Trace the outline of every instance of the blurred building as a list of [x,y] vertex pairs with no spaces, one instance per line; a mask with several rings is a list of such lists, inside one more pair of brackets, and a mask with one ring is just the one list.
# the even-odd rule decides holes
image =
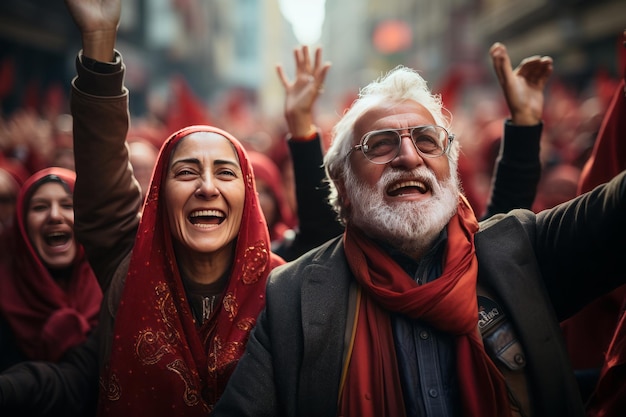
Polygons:
[[[587,1],[581,0],[445,0],[437,1],[391,0],[362,1],[329,1],[327,23],[323,40],[328,55],[335,65],[331,77],[337,88],[356,82],[361,85],[401,63],[419,69],[434,87],[441,85],[454,70],[477,83],[493,78],[487,53],[491,44],[497,40],[507,45],[514,65],[527,55],[551,55],[555,61],[555,75],[581,89],[594,77],[595,72],[601,69],[615,77],[620,77],[617,60],[622,32],[626,27],[626,0],[612,0]],[[350,74],[344,78],[336,75],[335,70],[340,74]]]
[[626,2],[617,0],[596,0],[592,1],[578,0],[491,0],[484,3],[476,17],[475,27],[478,38],[485,44],[497,41],[505,42],[511,55],[516,61],[531,54],[551,55],[555,60],[557,73],[562,77],[569,77],[573,83],[583,84],[598,68],[604,68],[615,76],[619,76],[618,71],[617,53],[622,46],[619,40],[626,27]]
[[[359,87],[401,63],[421,70],[435,88],[455,71],[477,82],[489,77],[484,68],[489,69],[487,50],[494,41],[505,42],[515,63],[531,54],[549,54],[555,58],[555,73],[581,88],[600,67],[617,77],[617,40],[626,26],[626,0],[440,0],[326,0],[326,14],[318,44],[324,47],[324,58],[333,62],[322,100],[323,105],[337,112],[357,93]],[[126,81],[131,91],[131,109],[136,115],[145,112],[154,96],[166,98],[173,73],[183,75],[200,99],[209,104],[218,102],[234,88],[264,113],[282,115],[283,95],[274,67],[279,61],[293,75],[293,49],[298,42],[291,27],[282,16],[277,0],[124,0],[118,47],[124,55],[128,70]],[[22,0],[0,2],[0,100],[3,112],[9,112],[26,102],[41,106],[49,86],[60,84],[65,92],[74,73],[73,61],[80,44],[78,34],[62,1]]]

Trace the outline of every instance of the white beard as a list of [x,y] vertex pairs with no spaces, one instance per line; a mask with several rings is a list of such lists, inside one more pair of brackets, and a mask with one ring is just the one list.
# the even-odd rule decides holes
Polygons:
[[[420,256],[428,250],[452,217],[456,213],[460,189],[457,176],[451,176],[440,183],[429,169],[425,167],[420,167],[410,172],[389,170],[385,171],[376,185],[371,187],[358,179],[349,168],[346,173],[345,186],[347,195],[352,203],[349,221],[374,239],[383,241],[410,256]],[[383,198],[386,189],[390,183],[401,178],[417,178],[431,186],[432,197],[423,201],[412,201],[397,203],[390,205]]]

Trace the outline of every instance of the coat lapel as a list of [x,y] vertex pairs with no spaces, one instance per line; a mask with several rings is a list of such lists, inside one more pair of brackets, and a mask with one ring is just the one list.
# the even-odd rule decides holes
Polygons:
[[342,239],[338,239],[334,249],[317,258],[304,269],[301,299],[302,307],[303,349],[304,347],[300,384],[300,397],[299,410],[305,415],[315,416],[336,415],[339,384],[342,366],[343,349],[349,289],[351,275],[343,252]]

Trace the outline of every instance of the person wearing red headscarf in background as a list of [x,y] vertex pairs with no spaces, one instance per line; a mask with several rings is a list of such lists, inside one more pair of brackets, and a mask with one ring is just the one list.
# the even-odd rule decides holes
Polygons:
[[[626,415],[626,317],[624,313],[626,309],[626,286],[622,286],[595,301],[575,316],[561,324],[573,364],[577,369],[598,368],[599,375],[592,373],[584,388],[592,391],[587,405],[587,414],[591,417],[621,417]],[[580,178],[578,192],[584,193],[609,180],[626,168],[626,83],[626,29],[622,35],[622,45],[619,60],[623,76],[616,89],[597,136],[591,156],[585,165]]]
[[17,197],[14,222],[10,232],[11,256],[5,258],[0,266],[0,319],[2,331],[0,337],[0,371],[23,360],[59,361],[69,349],[84,342],[97,323],[102,295],[99,285],[81,247],[76,240],[74,233],[73,193],[75,177],[74,172],[61,168],[47,168],[36,173],[25,181]]
[[271,242],[273,246],[280,243],[292,233],[296,223],[296,219],[287,202],[280,170],[273,160],[261,152],[250,150],[248,155],[253,168],[257,191],[259,196],[259,201],[269,229]]

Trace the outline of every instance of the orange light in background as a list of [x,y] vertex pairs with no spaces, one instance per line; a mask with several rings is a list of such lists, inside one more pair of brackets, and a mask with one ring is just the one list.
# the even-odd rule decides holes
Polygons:
[[403,51],[409,49],[412,44],[412,30],[408,23],[400,20],[387,20],[378,24],[373,33],[373,43],[376,50],[385,54],[391,54]]

